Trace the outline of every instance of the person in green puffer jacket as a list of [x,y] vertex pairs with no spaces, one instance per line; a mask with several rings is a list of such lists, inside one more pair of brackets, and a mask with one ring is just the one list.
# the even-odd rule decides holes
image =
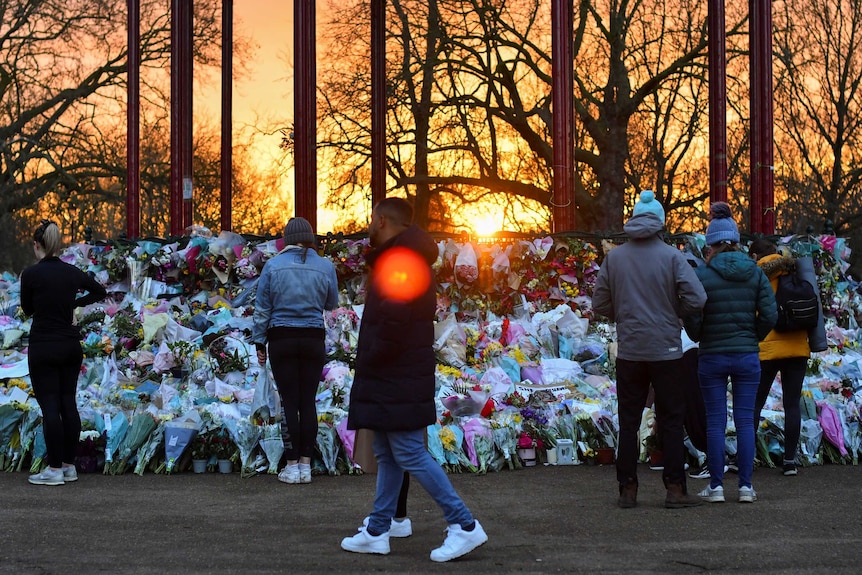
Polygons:
[[698,375],[706,409],[707,429],[707,455],[711,482],[699,495],[709,502],[724,502],[723,475],[727,413],[726,393],[728,377],[732,383],[733,414],[737,438],[737,461],[739,472],[739,502],[753,502],[757,498],[751,483],[754,458],[754,406],[760,379],[759,342],[765,338],[776,323],[777,315],[774,293],[765,274],[739,247],[739,232],[726,202],[715,202],[710,209],[711,219],[705,236],[709,248],[706,265],[695,270],[707,294],[707,301],[701,316],[685,317],[685,328],[692,340],[699,342],[699,360]]

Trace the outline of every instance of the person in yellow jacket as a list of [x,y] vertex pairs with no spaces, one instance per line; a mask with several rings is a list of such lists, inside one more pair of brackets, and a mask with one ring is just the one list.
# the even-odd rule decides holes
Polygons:
[[[779,332],[772,330],[760,344],[761,377],[755,404],[755,422],[760,421],[761,413],[776,375],[781,373],[782,399],[785,413],[783,471],[784,476],[797,476],[796,455],[799,441],[801,424],[801,394],[808,361],[811,351],[806,330]],[[774,243],[764,238],[758,238],[752,242],[749,248],[749,254],[757,263],[767,276],[774,292],[776,291],[779,276],[796,272],[796,261],[793,257],[779,254]]]

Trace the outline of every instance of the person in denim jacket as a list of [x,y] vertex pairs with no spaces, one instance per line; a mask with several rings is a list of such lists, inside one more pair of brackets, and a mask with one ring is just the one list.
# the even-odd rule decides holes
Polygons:
[[284,447],[287,464],[277,477],[280,481],[292,484],[311,482],[310,465],[315,446],[318,428],[315,400],[318,386],[326,359],[324,311],[334,309],[338,300],[338,287],[335,269],[331,261],[318,255],[314,248],[316,239],[311,224],[302,217],[290,218],[284,229],[285,247],[264,265],[257,286],[252,339],[255,343],[259,362],[264,365],[267,359],[267,351],[281,399],[290,439]]

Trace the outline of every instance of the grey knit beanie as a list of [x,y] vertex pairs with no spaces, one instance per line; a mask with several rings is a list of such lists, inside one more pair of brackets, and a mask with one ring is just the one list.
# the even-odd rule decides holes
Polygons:
[[312,226],[305,218],[299,217],[294,217],[288,221],[284,229],[284,241],[286,245],[311,244],[315,244],[316,238]]

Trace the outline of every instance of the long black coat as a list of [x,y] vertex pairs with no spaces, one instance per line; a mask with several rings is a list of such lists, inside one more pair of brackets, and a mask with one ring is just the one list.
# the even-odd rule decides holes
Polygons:
[[375,286],[373,281],[374,265],[383,253],[395,247],[406,247],[419,254],[430,267],[436,260],[438,249],[432,238],[418,226],[413,225],[369,254],[367,261],[371,269],[365,306],[360,327],[354,381],[351,389],[348,422],[348,429],[364,428],[385,431],[403,431],[421,429],[437,421],[434,402],[436,361],[433,349],[436,302],[436,287],[432,270],[429,287],[416,299],[405,302],[385,298]]

